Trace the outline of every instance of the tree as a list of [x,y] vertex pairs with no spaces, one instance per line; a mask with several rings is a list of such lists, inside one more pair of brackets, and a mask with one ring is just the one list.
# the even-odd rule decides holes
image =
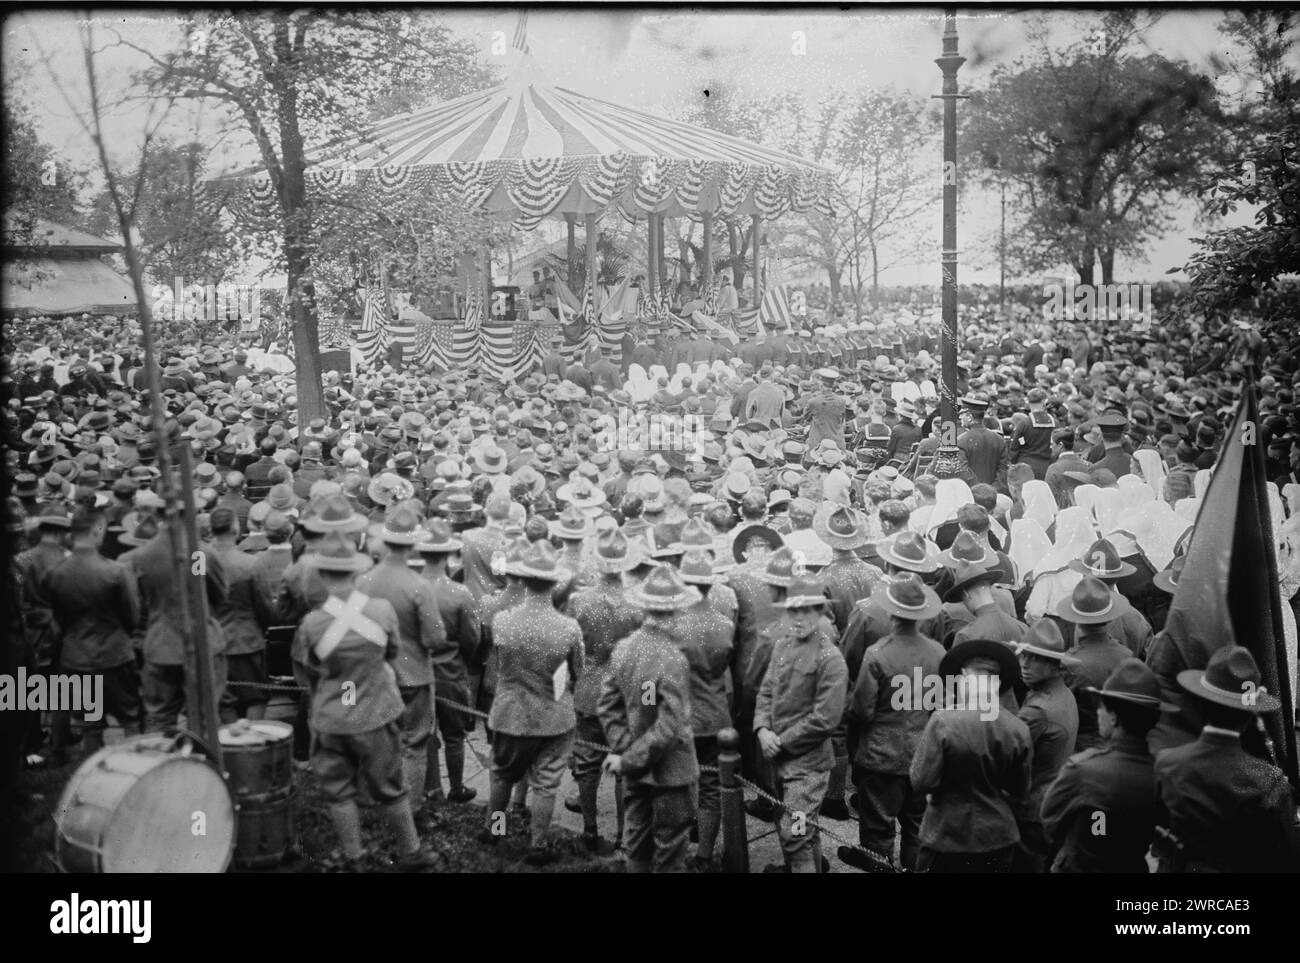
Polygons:
[[[230,254],[234,241],[226,225],[203,209],[197,194],[205,175],[205,147],[198,141],[183,144],[161,141],[150,146],[134,171],[118,170],[116,179],[122,183],[144,182],[137,206],[130,212],[138,236],[140,260],[154,281],[170,285],[174,278],[185,278],[187,282],[220,283],[232,267]],[[95,233],[117,232],[117,215],[110,192],[105,187],[91,203],[88,224]]]
[[[960,134],[965,156],[963,167],[991,187],[1004,177],[1019,221],[1012,230],[1024,270],[1036,270],[1064,261],[1072,265],[1083,283],[1092,283],[1098,263],[1105,283],[1112,282],[1116,255],[1137,256],[1173,222],[1167,211],[1176,197],[1194,195],[1196,182],[1213,165],[1219,152],[1220,108],[1211,80],[1182,63],[1151,54],[1137,57],[1128,49],[1143,28],[1135,12],[1106,12],[1093,36],[1056,52],[1044,45],[1033,58],[995,69],[986,89],[974,93]],[[996,156],[1000,172],[989,162]]]
[[71,226],[81,226],[83,219],[80,203],[80,193],[86,177],[83,172],[66,163],[40,138],[27,107],[10,86],[3,98],[4,174],[3,200],[6,242],[13,244],[26,244],[32,241],[37,221],[42,219]]
[[400,97],[420,88],[433,98],[455,88],[456,79],[472,72],[473,50],[434,20],[381,10],[325,10],[313,8],[239,12],[227,15],[198,15],[185,22],[185,48],[164,56],[123,40],[147,56],[152,65],[143,78],[152,92],[215,103],[223,112],[231,128],[251,136],[276,201],[276,226],[282,264],[288,276],[288,297],[297,372],[297,394],[301,419],[323,414],[314,267],[320,252],[320,225],[330,198],[309,196],[306,180],[308,145],[325,145],[357,132],[384,97]]
[[1230,161],[1212,170],[1202,186],[1201,201],[1221,215],[1236,210],[1240,204],[1257,205],[1253,225],[1214,230],[1196,240],[1200,248],[1184,268],[1191,279],[1187,299],[1203,312],[1224,311],[1272,289],[1280,276],[1300,273],[1300,143],[1300,113],[1295,98],[1300,89],[1300,77],[1292,66],[1296,44],[1296,16],[1288,11],[1275,9],[1266,11],[1231,11],[1220,26],[1221,32],[1246,50],[1247,63],[1238,71],[1249,93],[1231,114],[1227,135]]

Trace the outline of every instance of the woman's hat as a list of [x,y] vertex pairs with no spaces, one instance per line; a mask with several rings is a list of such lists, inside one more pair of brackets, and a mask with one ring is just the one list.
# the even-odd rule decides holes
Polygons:
[[628,601],[650,611],[679,611],[690,607],[699,602],[701,598],[699,591],[693,586],[685,583],[676,569],[671,566],[659,566],[653,570],[640,585],[628,593]]
[[548,540],[542,539],[529,545],[514,562],[507,559],[504,569],[504,574],[518,577],[544,580],[558,583],[569,579],[572,573],[559,564],[558,554]]
[[372,567],[373,563],[370,557],[357,551],[354,540],[342,531],[332,531],[319,542],[314,551],[308,557],[311,564],[320,571],[362,573]]
[[813,518],[813,530],[822,541],[834,548],[849,550],[864,546],[870,541],[865,520],[857,510],[843,505],[835,507],[828,512],[820,512]]
[[992,585],[1006,578],[1005,574],[1000,568],[990,568],[974,563],[958,562],[954,569],[954,581],[943,597],[944,602],[957,603],[962,601],[962,593],[968,588],[982,584]]
[[905,572],[878,584],[871,596],[889,615],[913,621],[921,621],[933,618],[942,610],[942,604],[936,593],[922,582],[918,575],[912,572]]
[[1267,691],[1261,684],[1262,678],[1254,657],[1248,649],[1238,646],[1225,646],[1212,653],[1205,669],[1188,669],[1178,673],[1177,681],[1186,690],[1201,699],[1231,708],[1256,714],[1276,711],[1281,708],[1281,702]]
[[491,475],[503,473],[506,469],[508,461],[505,451],[494,445],[488,445],[479,450],[475,459],[476,464],[483,473]]
[[1162,701],[1159,681],[1153,670],[1139,659],[1130,657],[1122,661],[1105,681],[1100,689],[1090,686],[1086,690],[1102,696],[1104,701],[1116,700],[1146,708],[1169,712],[1178,712],[1178,706]]
[[395,474],[388,472],[384,472],[372,479],[368,487],[367,492],[370,501],[376,505],[385,507],[408,499],[414,496],[414,488],[412,483]]
[[889,538],[880,541],[877,546],[877,553],[882,560],[899,569],[922,574],[933,572],[939,568],[939,550],[935,545],[913,531],[902,531]]
[[1134,574],[1137,570],[1134,566],[1121,560],[1117,550],[1109,540],[1102,538],[1094,542],[1081,557],[1070,562],[1069,569],[1104,580],[1117,580]]
[[421,553],[452,553],[460,551],[463,546],[463,542],[454,536],[448,523],[441,519],[433,519],[426,523],[423,534],[423,540],[416,543],[416,550]]
[[1186,555],[1177,555],[1172,560],[1169,568],[1155,574],[1152,578],[1153,585],[1163,591],[1171,594],[1175,592],[1185,564]]
[[287,512],[295,510],[298,505],[298,499],[291,485],[287,483],[281,483],[271,487],[265,499],[270,508],[277,511]]
[[1125,597],[1111,590],[1106,583],[1095,577],[1089,575],[1083,577],[1076,585],[1070,597],[1062,599],[1053,614],[1071,623],[1087,625],[1109,623],[1121,617],[1132,607]]
[[1016,652],[1013,646],[1001,641],[984,639],[973,639],[954,644],[942,658],[939,667],[939,674],[945,677],[960,676],[962,667],[972,660],[978,658],[989,659],[997,664],[1000,687],[1003,691],[1024,686]]
[[1017,654],[1024,651],[1046,659],[1051,659],[1066,665],[1078,665],[1079,660],[1067,654],[1067,648],[1062,634],[1055,621],[1049,618],[1043,618],[1031,625],[1021,642],[1013,647]]

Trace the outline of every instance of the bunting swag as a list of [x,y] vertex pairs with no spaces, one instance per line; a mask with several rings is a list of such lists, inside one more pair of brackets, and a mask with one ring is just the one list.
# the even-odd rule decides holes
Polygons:
[[377,287],[370,287],[366,295],[362,317],[356,339],[356,346],[362,352],[367,364],[372,365],[381,364],[391,345],[386,302],[382,290]]
[[406,356],[406,364],[423,369],[445,372],[456,370],[469,370],[480,362],[480,331],[483,321],[483,309],[482,298],[477,291],[471,291],[466,300],[465,317],[458,323],[433,322],[414,325],[409,349]]
[[1199,510],[1164,630],[1153,642],[1147,661],[1158,676],[1165,699],[1181,707],[1181,713],[1166,713],[1150,738],[1153,751],[1190,741],[1199,731],[1201,721],[1193,701],[1177,683],[1178,671],[1205,668],[1213,652],[1223,646],[1240,645],[1250,649],[1259,667],[1264,688],[1281,699],[1283,710],[1262,717],[1280,765],[1294,783],[1297,779],[1297,758],[1294,726],[1294,696],[1286,660],[1280,598],[1262,446],[1254,443],[1254,429],[1258,422],[1257,397],[1253,381],[1247,384]]

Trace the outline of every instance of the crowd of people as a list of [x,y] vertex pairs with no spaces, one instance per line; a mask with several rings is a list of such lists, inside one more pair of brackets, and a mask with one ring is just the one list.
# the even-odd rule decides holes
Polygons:
[[[266,713],[269,629],[294,626],[288,656],[301,697],[298,753],[327,798],[344,869],[363,856],[359,801],[381,806],[408,870],[438,868],[437,837],[421,839],[417,817],[430,800],[472,801],[464,776],[466,734],[482,722],[493,747],[482,845],[495,846],[516,819],[528,822],[531,864],[555,859],[551,825],[565,770],[572,772],[587,845],[600,852],[599,782],[616,779],[618,843],[633,872],[717,867],[719,826],[718,733],[738,730],[751,814],[777,823],[785,872],[826,871],[820,824],[857,819],[858,844],[838,847],[839,860],[864,871],[1185,872],[1296,868],[1300,847],[1292,788],[1259,740],[1256,719],[1284,708],[1270,692],[1243,705],[1242,687],[1262,684],[1250,651],[1225,646],[1204,665],[1184,665],[1164,628],[1195,520],[1248,376],[1256,383],[1292,688],[1297,684],[1292,598],[1300,587],[1300,368],[1293,331],[1247,314],[1208,319],[1175,309],[1140,331],[1107,319],[1052,322],[975,303],[960,310],[955,425],[940,418],[942,334],[932,311],[900,306],[737,342],[722,331],[630,336],[620,359],[599,347],[573,358],[558,340],[535,372],[505,384],[475,374],[368,367],[323,376],[323,409],[301,417],[292,374],[257,366],[257,347],[224,333],[203,343],[178,330],[160,335],[159,397],[150,397],[137,323],[120,317],[11,320],[3,381],[11,661],[33,673],[102,674],[107,712],[128,734],[176,725],[190,686],[167,514],[178,487],[159,470],[188,446],[211,620],[208,630],[223,722]],[[97,750],[106,722],[30,712],[9,763],[38,767]],[[693,417],[702,430],[660,449],[615,427],[625,414]]]

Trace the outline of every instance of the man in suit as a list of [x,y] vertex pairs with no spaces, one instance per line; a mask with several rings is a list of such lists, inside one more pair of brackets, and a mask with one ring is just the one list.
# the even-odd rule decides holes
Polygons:
[[839,378],[838,370],[823,368],[816,371],[822,388],[805,403],[805,411],[809,425],[805,443],[810,449],[814,448],[824,439],[832,439],[839,447],[844,445],[844,425],[847,408],[845,397],[835,393],[834,387]]
[[575,384],[590,395],[594,382],[592,372],[579,360],[575,360],[575,362],[567,368],[564,374],[564,379]]
[[1106,468],[1110,470],[1116,478],[1132,473],[1132,456],[1126,448],[1124,431],[1128,424],[1128,420],[1123,415],[1112,412],[1107,412],[1096,419],[1095,424],[1100,428],[1103,450],[1102,456],[1092,459],[1092,469]]
[[620,370],[612,361],[612,349],[606,345],[601,345],[599,359],[591,368],[591,376],[594,384],[602,385],[610,392],[618,390],[622,387],[623,379]]
[[773,370],[765,366],[758,371],[758,383],[748,394],[744,404],[743,421],[757,421],[769,425],[780,425],[785,409],[785,390],[772,381]]
[[567,368],[567,364],[561,351],[564,336],[557,332],[550,337],[550,350],[543,358],[541,364],[543,375],[548,378],[553,374],[563,380]]
[[[143,693],[145,712],[145,730],[151,732],[175,726],[180,712],[186,703],[187,686],[194,683],[188,676],[185,640],[182,633],[186,604],[181,580],[176,577],[176,566],[169,532],[151,516],[143,516],[135,531],[120,535],[118,540],[133,547],[118,559],[135,575],[148,622],[143,643],[144,660]],[[203,554],[205,587],[209,605],[207,634],[212,663],[214,692],[223,693],[226,685],[225,636],[215,614],[225,602],[229,589],[226,570],[219,553],[209,550]]]

